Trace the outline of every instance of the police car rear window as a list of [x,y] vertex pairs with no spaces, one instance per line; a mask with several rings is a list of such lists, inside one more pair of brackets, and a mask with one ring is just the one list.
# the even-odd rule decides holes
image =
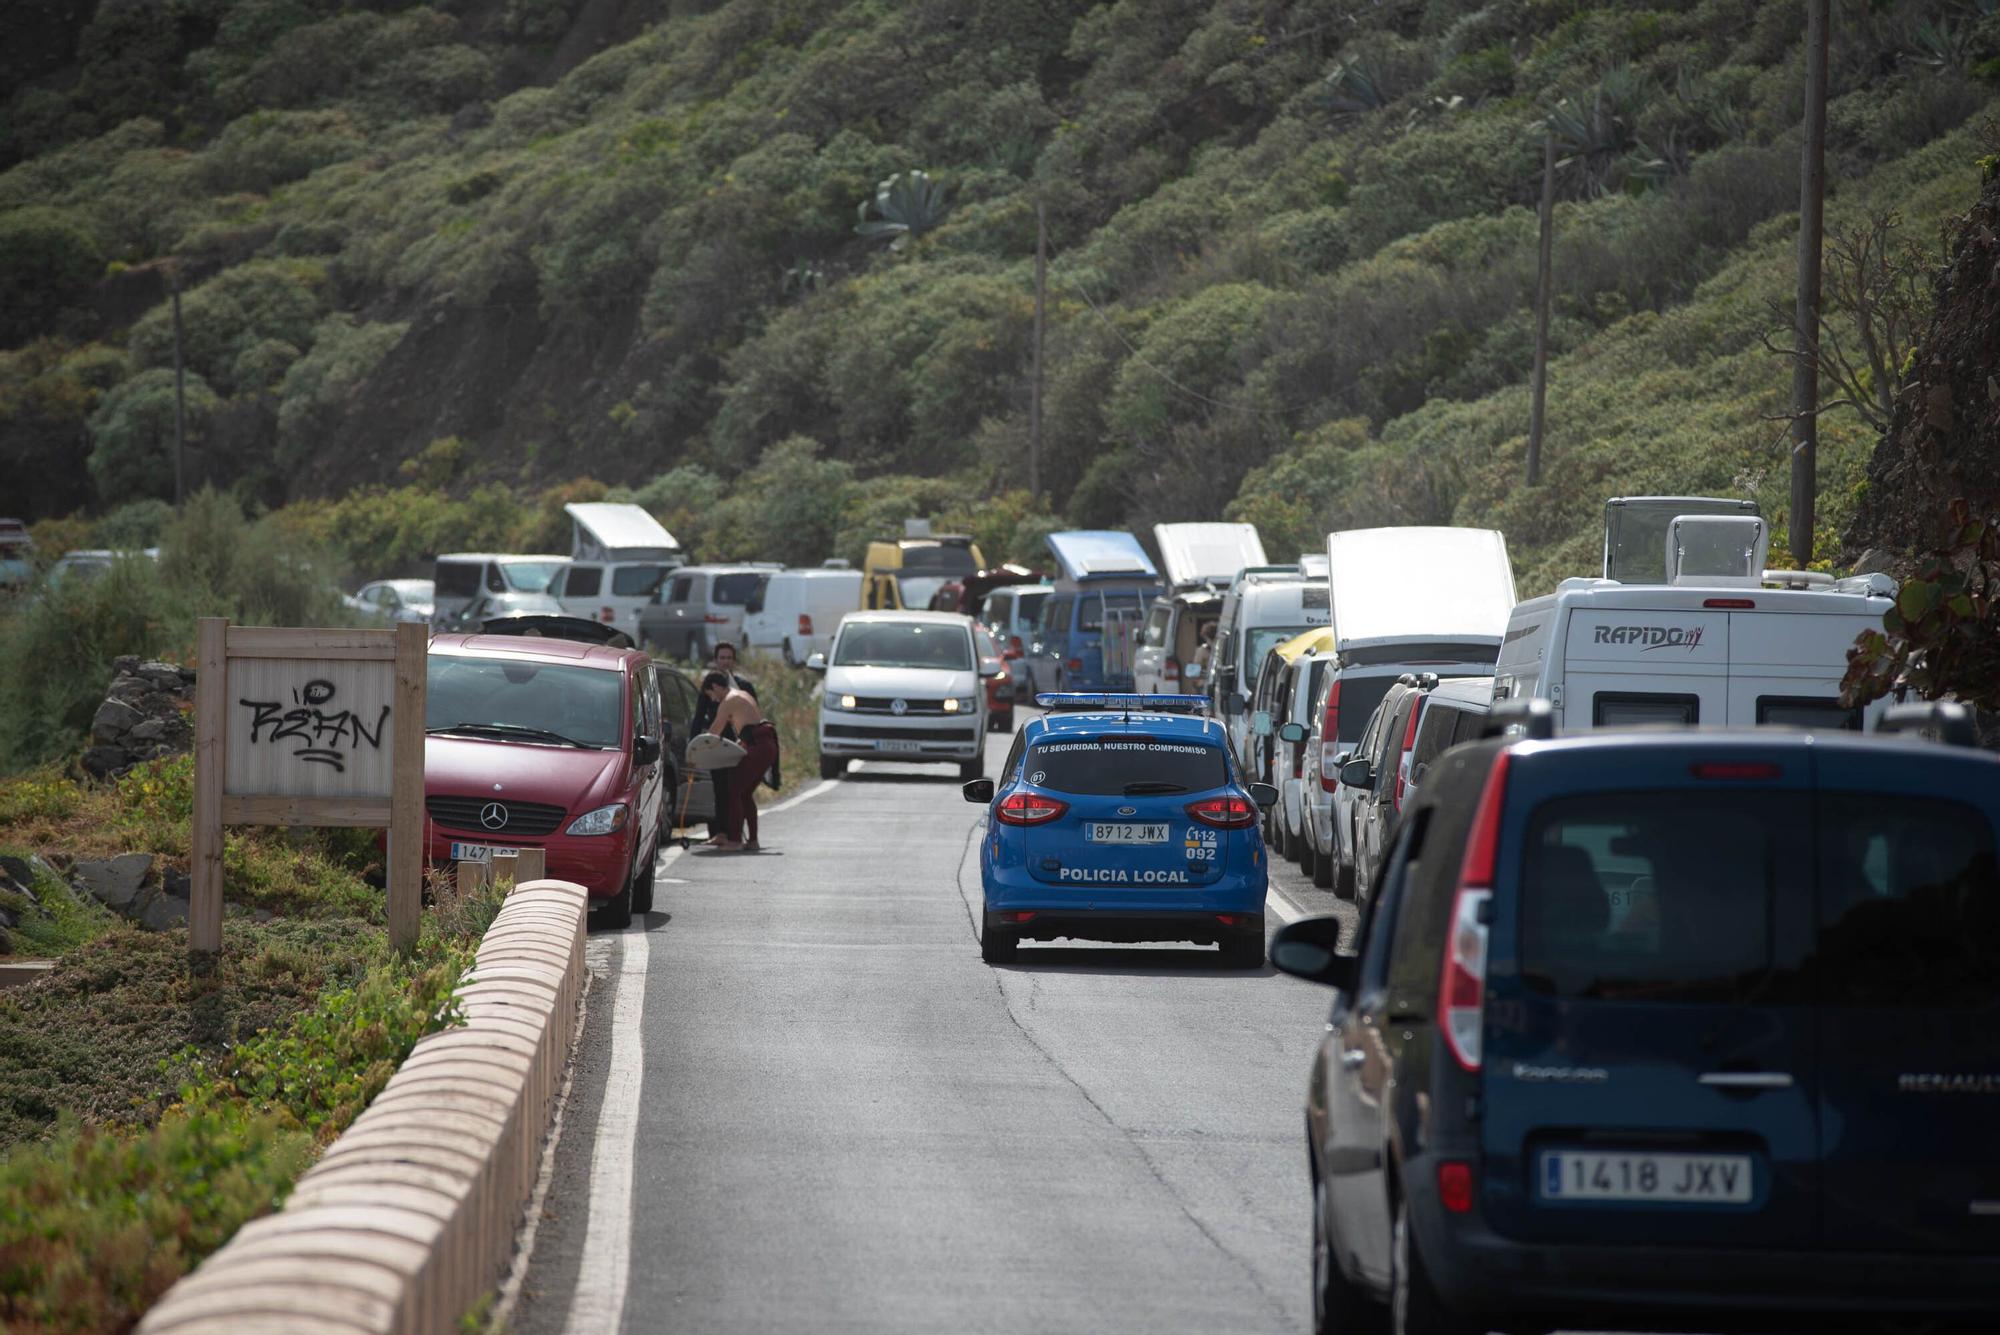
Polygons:
[[1041,742],[1027,753],[1022,776],[1031,784],[1056,791],[1085,795],[1168,795],[1209,790],[1226,785],[1229,773],[1220,747],[1186,740],[1123,736],[1065,738]]

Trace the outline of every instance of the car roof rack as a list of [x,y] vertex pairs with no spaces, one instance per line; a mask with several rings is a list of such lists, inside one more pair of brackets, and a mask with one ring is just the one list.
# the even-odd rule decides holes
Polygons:
[[1108,711],[1166,713],[1205,716],[1208,710],[1207,696],[1179,694],[1042,692],[1034,697],[1036,704],[1050,713],[1099,712]]
[[1481,739],[1504,736],[1519,740],[1549,740],[1555,733],[1555,714],[1550,701],[1536,697],[1524,697],[1496,704],[1485,717],[1480,734]]
[[1875,731],[1882,734],[1911,733],[1948,745],[1976,747],[1978,739],[1971,712],[1965,705],[1953,702],[1935,701],[1895,705],[1886,711],[1877,723]]

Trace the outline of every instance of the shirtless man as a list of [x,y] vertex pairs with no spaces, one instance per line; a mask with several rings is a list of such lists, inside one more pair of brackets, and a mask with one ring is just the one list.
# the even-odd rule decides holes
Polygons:
[[745,758],[727,772],[730,783],[729,827],[711,846],[719,851],[760,851],[756,791],[764,776],[780,758],[776,728],[764,717],[754,695],[736,686],[726,673],[713,670],[702,679],[702,694],[715,704],[716,714],[707,731],[718,736],[731,727],[739,743],[745,747]]

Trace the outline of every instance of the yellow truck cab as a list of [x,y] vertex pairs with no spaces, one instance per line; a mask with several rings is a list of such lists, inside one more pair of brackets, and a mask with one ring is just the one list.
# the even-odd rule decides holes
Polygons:
[[906,520],[905,535],[899,540],[880,540],[869,543],[864,564],[863,605],[866,610],[925,609],[942,584],[974,575],[986,567],[981,551],[968,535],[931,533],[928,520]]

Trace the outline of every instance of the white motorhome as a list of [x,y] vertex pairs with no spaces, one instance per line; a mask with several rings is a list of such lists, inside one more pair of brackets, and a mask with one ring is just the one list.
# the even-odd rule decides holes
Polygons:
[[617,626],[637,640],[639,611],[651,602],[668,574],[686,563],[685,554],[673,536],[645,508],[627,502],[570,503],[564,507],[573,524],[572,556],[567,566],[550,581],[549,590],[567,614]]
[[[1532,697],[1549,700],[1560,728],[1637,724],[1778,725],[1859,730],[1887,707],[1886,699],[1866,709],[1842,707],[1838,697],[1848,649],[1864,630],[1879,629],[1897,591],[1890,577],[1874,573],[1840,580],[1814,573],[1764,570],[1768,539],[1762,519],[1739,513],[1665,514],[1690,498],[1620,498],[1608,507],[1606,571],[1661,569],[1660,583],[1633,583],[1606,577],[1565,579],[1555,593],[1522,603],[1512,612],[1496,673],[1494,701]],[[1615,528],[1634,529],[1633,516],[1648,517],[1640,530],[1663,534],[1660,561],[1616,560]]]
[[751,594],[744,607],[743,637],[748,648],[779,653],[788,665],[802,665],[811,654],[829,650],[833,632],[844,614],[861,608],[864,575],[843,561],[823,567],[787,569],[771,572]]

